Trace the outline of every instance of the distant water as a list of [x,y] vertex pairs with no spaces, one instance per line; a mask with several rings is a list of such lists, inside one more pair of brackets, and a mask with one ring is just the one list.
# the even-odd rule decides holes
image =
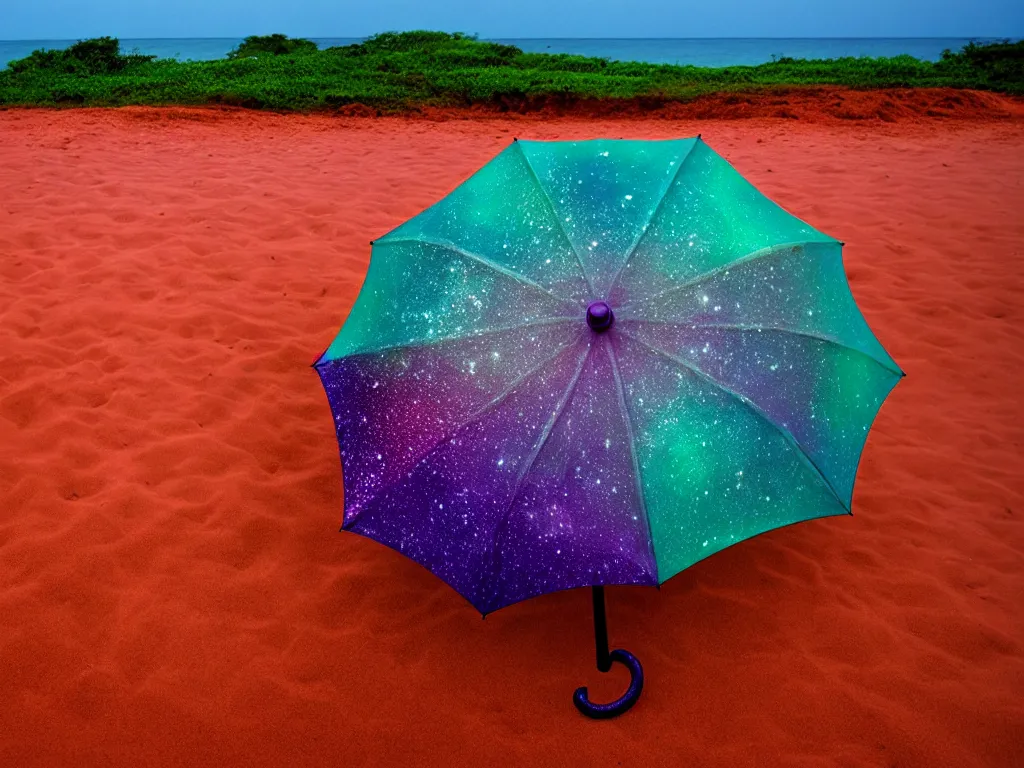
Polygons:
[[[603,57],[614,60],[693,65],[714,67],[757,64],[769,61],[775,56],[821,59],[855,56],[885,57],[907,54],[923,60],[937,61],[944,49],[959,50],[971,38],[783,38],[727,39],[698,38],[694,39],[501,39],[494,41],[515,45],[528,52],[564,53]],[[122,52],[136,50],[140,53],[186,60],[209,60],[223,58],[243,38],[185,38],[181,39],[121,39]],[[40,48],[61,49],[74,43],[70,40],[37,40],[33,41],[0,41],[0,68],[13,59],[21,58]],[[320,48],[358,43],[366,38],[312,38]],[[992,42],[987,38],[974,38],[974,42]]]

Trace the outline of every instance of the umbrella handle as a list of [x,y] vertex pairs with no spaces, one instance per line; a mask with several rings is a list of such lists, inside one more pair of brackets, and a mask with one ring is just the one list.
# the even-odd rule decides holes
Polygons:
[[585,716],[596,719],[606,719],[618,716],[629,710],[637,701],[642,691],[644,682],[642,666],[636,657],[630,652],[621,649],[617,649],[610,652],[610,660],[624,664],[630,670],[631,680],[628,689],[620,698],[607,704],[595,704],[589,700],[587,687],[583,686],[576,689],[573,698],[576,708]]
[[642,667],[636,657],[630,652],[620,649],[609,652],[604,589],[603,585],[594,585],[592,589],[597,667],[600,672],[608,672],[616,661],[626,666],[630,670],[631,680],[629,687],[623,696],[609,704],[593,704],[588,697],[588,689],[582,686],[576,690],[573,697],[575,706],[583,715],[596,719],[607,719],[623,714],[635,704],[641,694],[644,680]]

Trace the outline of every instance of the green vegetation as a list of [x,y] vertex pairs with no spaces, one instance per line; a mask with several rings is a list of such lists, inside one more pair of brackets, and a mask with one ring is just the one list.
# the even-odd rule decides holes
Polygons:
[[572,102],[589,99],[641,99],[653,104],[690,99],[710,92],[743,91],[776,86],[834,85],[858,88],[921,87],[970,88],[1024,94],[1024,42],[966,46],[959,52],[945,51],[940,61],[932,63],[910,57],[797,60],[786,57],[757,66],[708,68],[611,61],[580,56],[523,53],[518,47],[482,42],[468,35],[423,31],[379,34],[359,44],[318,50],[314,42],[277,35],[248,38],[224,60],[197,62],[121,54],[117,39],[105,38],[82,41],[64,51],[37,51],[0,71],[0,105],[189,105],[222,104],[278,110],[320,110],[358,103],[384,111],[398,111],[422,105],[451,106],[485,104],[501,106]]
[[281,55],[297,53],[309,53],[317,50],[316,44],[311,41],[299,38],[289,38],[282,34],[273,34],[268,36],[249,36],[235,49],[226,54],[228,59],[239,59],[268,54],[275,55]]
[[[943,54],[939,65],[947,71],[965,77],[983,74],[994,90],[1005,90],[1009,92],[1021,93],[1024,82],[1024,41],[1013,43],[1005,42],[986,45],[977,45],[971,42],[958,53],[953,53],[947,49]],[[999,88],[1000,84],[1008,87]]]
[[155,56],[132,55],[121,55],[119,42],[116,38],[102,37],[78,42],[64,50],[35,50],[26,58],[11,62],[8,66],[8,71],[13,74],[30,76],[40,73],[49,73],[53,75],[70,75],[83,77],[114,74],[155,59]]

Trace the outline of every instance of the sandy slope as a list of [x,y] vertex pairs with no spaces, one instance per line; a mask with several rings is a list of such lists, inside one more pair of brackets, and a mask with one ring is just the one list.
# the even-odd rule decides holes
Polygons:
[[[733,122],[359,120],[177,110],[0,111],[0,765],[365,765],[1024,766],[1024,264],[1024,125],[1019,121],[820,125],[781,119]],[[908,376],[881,410],[861,465],[852,518],[832,518],[783,529],[733,547],[684,572],[661,589],[611,589],[609,611],[612,641],[638,654],[649,682],[637,709],[615,722],[586,722],[569,702],[574,686],[587,682],[597,698],[619,693],[625,673],[602,677],[594,670],[589,594],[579,591],[550,595],[480,619],[463,599],[417,565],[359,536],[340,534],[340,474],[330,412],[310,361],[331,341],[359,289],[371,240],[438,199],[517,135],[532,138],[685,136],[698,132],[765,192],[819,228],[844,240],[852,288],[869,321]]]

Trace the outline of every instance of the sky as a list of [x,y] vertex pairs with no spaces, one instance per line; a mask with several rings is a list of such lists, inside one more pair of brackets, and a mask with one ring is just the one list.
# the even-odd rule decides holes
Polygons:
[[424,29],[467,32],[485,38],[576,37],[1024,37],[1024,0],[703,0],[503,0],[205,0],[0,0],[0,40],[79,39],[104,35],[126,38],[185,37],[238,37],[279,32],[293,36],[322,37],[362,37],[379,32]]

